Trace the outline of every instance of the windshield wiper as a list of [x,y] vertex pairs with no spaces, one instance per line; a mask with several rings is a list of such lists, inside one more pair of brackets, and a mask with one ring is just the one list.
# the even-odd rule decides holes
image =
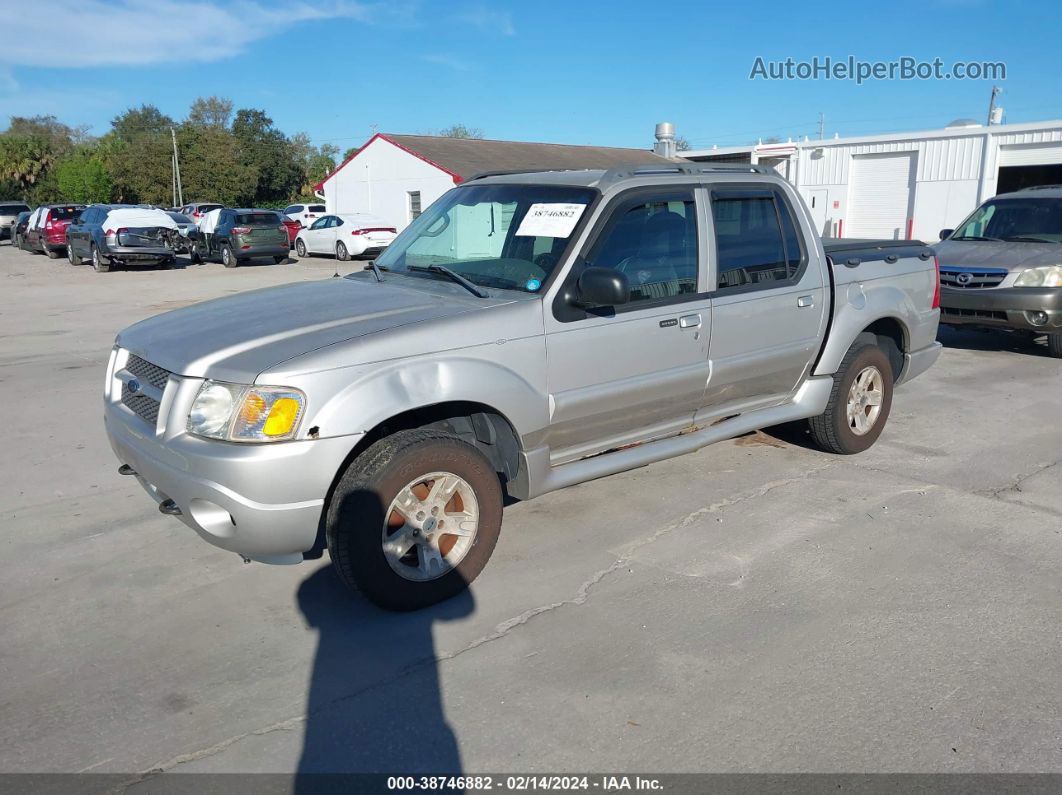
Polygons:
[[484,298],[490,295],[468,279],[447,267],[436,264],[428,265],[407,265],[407,270],[418,272],[427,272],[441,274],[459,284],[477,297]]
[[1040,237],[1023,235],[1004,238],[1008,242],[1035,242],[1059,244],[1060,241]]
[[378,266],[375,260],[369,260],[368,266],[373,272],[377,281],[382,282],[382,277],[381,272],[389,269],[382,266]]
[[983,241],[998,242],[1004,242],[1001,238],[973,235],[966,235],[962,236],[949,238],[951,240]]

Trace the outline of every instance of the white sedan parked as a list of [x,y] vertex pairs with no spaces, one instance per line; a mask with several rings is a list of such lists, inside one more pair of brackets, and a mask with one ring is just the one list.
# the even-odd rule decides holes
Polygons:
[[315,220],[310,226],[299,231],[295,241],[296,254],[302,258],[310,254],[323,254],[334,255],[340,260],[347,260],[353,257],[376,256],[396,238],[396,228],[376,215],[359,214],[326,215]]

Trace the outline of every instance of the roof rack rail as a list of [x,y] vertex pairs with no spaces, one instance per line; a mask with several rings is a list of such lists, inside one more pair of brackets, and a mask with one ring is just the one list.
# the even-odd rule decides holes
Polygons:
[[1018,190],[1022,191],[1047,190],[1057,190],[1062,189],[1062,184],[1046,184],[1042,185],[1029,186]]
[[[728,163],[724,164],[705,164],[692,162],[688,164],[634,165],[620,166],[605,170],[600,179],[601,184],[611,183],[620,179],[656,175],[692,175],[712,173],[747,173],[771,175],[777,175],[776,171],[770,167],[757,164]],[[558,168],[556,169],[536,169],[494,170],[476,173],[465,181],[465,183],[490,177],[553,172],[577,172],[597,169],[577,168]]]

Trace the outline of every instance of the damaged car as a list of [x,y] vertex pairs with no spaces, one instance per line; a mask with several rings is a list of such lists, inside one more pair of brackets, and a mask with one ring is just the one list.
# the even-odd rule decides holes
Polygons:
[[168,213],[160,209],[121,205],[92,205],[82,211],[66,229],[67,251],[71,264],[78,265],[84,260],[90,261],[97,272],[106,272],[117,266],[138,265],[162,265],[168,267],[174,266],[177,251],[181,250],[185,243],[178,224]]

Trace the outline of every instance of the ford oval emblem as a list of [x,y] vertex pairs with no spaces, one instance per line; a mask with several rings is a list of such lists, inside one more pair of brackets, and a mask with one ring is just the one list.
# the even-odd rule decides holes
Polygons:
[[956,275],[956,282],[961,285],[966,285],[970,284],[973,279],[973,274],[968,272],[964,272]]
[[131,393],[139,393],[141,389],[141,384],[138,380],[134,378],[129,380],[126,385]]

